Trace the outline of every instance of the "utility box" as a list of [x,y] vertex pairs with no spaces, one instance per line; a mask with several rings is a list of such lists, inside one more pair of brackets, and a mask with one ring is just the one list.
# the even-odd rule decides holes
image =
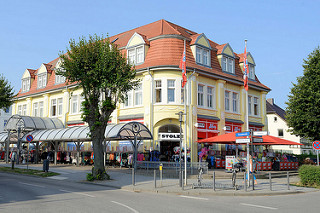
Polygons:
[[50,160],[47,159],[43,160],[43,170],[44,172],[48,172],[49,170],[49,161]]

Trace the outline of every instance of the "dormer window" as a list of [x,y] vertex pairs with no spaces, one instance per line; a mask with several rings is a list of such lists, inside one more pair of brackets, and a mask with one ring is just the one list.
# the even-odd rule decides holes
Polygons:
[[131,64],[135,65],[140,64],[144,62],[144,47],[142,46],[137,46],[139,47],[135,47],[128,49],[128,60]]
[[233,73],[233,74],[235,73],[234,64],[234,58],[230,57],[224,55],[222,59],[222,69],[224,72]]
[[249,63],[248,65],[249,69],[249,76],[248,74],[249,79],[255,80],[255,65]]
[[60,84],[65,82],[66,79],[67,78],[61,75],[57,75],[56,73],[55,80],[55,84]]
[[28,78],[24,78],[23,80],[22,78],[22,92],[28,92],[30,89],[30,80],[32,79]]
[[37,87],[40,88],[44,88],[46,86],[47,82],[47,74],[45,73],[41,73],[43,74],[39,74],[38,77],[38,82]]
[[198,46],[196,48],[196,62],[199,64],[207,66],[210,66],[210,50],[207,48],[202,47]]

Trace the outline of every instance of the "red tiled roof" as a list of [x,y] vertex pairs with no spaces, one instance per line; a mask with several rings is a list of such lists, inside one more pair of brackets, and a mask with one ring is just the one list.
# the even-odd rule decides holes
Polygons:
[[[137,33],[143,37],[149,47],[144,63],[136,66],[136,70],[165,65],[178,67],[179,65],[183,50],[183,40],[173,36],[175,35],[187,38],[186,52],[187,50],[186,64],[188,68],[193,68],[224,77],[235,80],[242,81],[243,75],[238,62],[242,60],[241,54],[234,54],[237,56],[241,56],[236,58],[235,75],[230,74],[223,72],[216,56],[220,54],[226,44],[220,45],[210,40],[209,41],[212,48],[211,53],[211,67],[206,67],[196,64],[195,60],[190,47],[201,34],[192,31],[167,21],[163,19],[119,34],[110,37],[109,40],[115,44],[120,48],[124,48],[134,33]],[[54,85],[55,73],[53,70],[59,58],[57,58],[47,64],[44,64],[51,75],[46,88],[38,89],[33,85],[37,85],[37,76],[29,92],[20,94],[19,92],[18,97],[43,91],[66,86],[65,84]],[[254,85],[269,90],[268,87],[260,83],[258,79],[255,81],[249,81],[249,86]],[[160,39],[150,39],[163,35],[171,35],[168,37],[164,37]],[[122,53],[126,55],[126,49],[122,49]]]
[[34,80],[36,73],[37,70],[29,69],[27,69],[32,79],[33,78]]

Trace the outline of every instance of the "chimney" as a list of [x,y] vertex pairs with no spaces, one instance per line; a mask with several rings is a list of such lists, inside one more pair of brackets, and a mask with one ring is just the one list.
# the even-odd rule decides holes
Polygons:
[[272,105],[274,105],[274,98],[270,98],[266,100],[268,101],[267,102],[271,104]]

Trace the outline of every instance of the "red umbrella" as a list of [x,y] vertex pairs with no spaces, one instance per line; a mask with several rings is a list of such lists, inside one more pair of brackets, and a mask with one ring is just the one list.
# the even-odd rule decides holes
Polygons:
[[[229,144],[236,144],[236,139],[247,138],[245,137],[236,137],[236,133],[239,133],[237,132],[231,132],[233,133],[229,133],[212,137],[204,139],[199,140],[196,142],[201,143],[210,143]],[[303,144],[291,141],[273,136],[269,135],[264,135],[266,136],[262,136],[263,142],[259,143],[254,143],[254,145],[303,145]]]

